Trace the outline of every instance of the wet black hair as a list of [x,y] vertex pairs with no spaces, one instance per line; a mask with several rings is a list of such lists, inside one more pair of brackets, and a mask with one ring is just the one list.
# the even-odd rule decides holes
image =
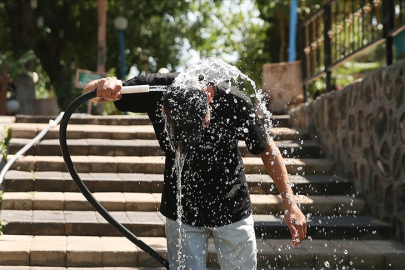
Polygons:
[[163,103],[166,121],[166,125],[169,135],[170,142],[174,150],[178,150],[183,151],[199,143],[202,124],[208,109],[208,98],[202,88],[197,85],[192,87],[169,86],[163,97]]

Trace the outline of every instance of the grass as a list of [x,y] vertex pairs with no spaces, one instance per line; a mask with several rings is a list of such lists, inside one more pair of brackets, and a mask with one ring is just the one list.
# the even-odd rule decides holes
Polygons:
[[3,160],[6,161],[7,161],[8,152],[7,149],[8,144],[11,138],[11,128],[10,126],[6,126],[3,132],[3,137],[5,138],[1,141],[0,142],[0,150],[2,157]]
[[[6,222],[0,219],[0,235],[3,235],[4,229],[6,225]],[[3,191],[0,191],[0,210],[1,208],[2,201]]]
[[[11,128],[10,126],[6,126],[3,132],[3,140],[0,141],[0,149],[1,157],[4,161],[7,161],[8,152],[7,149],[8,144],[11,138]],[[5,221],[0,219],[0,235],[2,235],[4,231],[5,225],[6,227],[6,223]],[[0,210],[1,208],[3,195],[3,191],[0,190]]]

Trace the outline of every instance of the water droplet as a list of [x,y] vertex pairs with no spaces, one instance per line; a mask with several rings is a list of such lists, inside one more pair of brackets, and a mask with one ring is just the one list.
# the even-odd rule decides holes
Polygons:
[[303,169],[300,165],[297,169],[297,170],[301,171]]
[[347,255],[348,253],[348,251],[346,249],[342,252],[345,252],[343,253]]
[[329,268],[330,266],[329,262],[327,261],[324,262],[325,267]]

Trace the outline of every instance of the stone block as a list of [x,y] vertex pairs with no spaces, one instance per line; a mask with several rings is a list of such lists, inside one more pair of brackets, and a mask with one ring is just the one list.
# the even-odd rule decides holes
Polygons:
[[119,192],[99,192],[97,193],[93,193],[94,196],[99,202],[105,208],[110,211],[120,211],[125,210],[125,203],[126,205],[125,199],[123,193]]
[[114,156],[115,154],[115,149],[113,141],[108,139],[87,139],[87,143],[88,147],[89,155],[98,156]]
[[275,239],[270,242],[271,246],[275,249],[278,254],[279,258],[279,262],[281,267],[290,268],[312,268],[314,265],[314,258],[313,254],[311,254],[307,248],[303,246],[293,247],[290,240],[281,240]]
[[[89,150],[88,146],[87,141],[86,139],[76,139],[74,140],[68,139],[67,142],[68,149],[71,156],[85,156],[89,155]],[[57,140],[56,143],[59,147],[59,140]],[[59,154],[56,155],[58,155],[62,154],[61,153],[59,148]],[[45,149],[45,144],[44,147]]]
[[92,178],[91,182],[93,182],[92,192],[122,192],[123,188],[122,187],[122,179],[115,173],[90,173],[91,178]]
[[314,267],[318,269],[325,268],[340,269],[345,266],[349,265],[349,258],[348,254],[346,254],[344,250],[340,249],[337,245],[330,241],[326,240],[310,240],[312,241],[305,240],[301,245],[307,249],[309,253],[313,255],[315,259],[315,263]]
[[162,193],[163,189],[164,182],[164,178],[163,174],[149,174],[147,175],[151,180],[152,181],[151,188],[151,192],[156,193]]
[[[98,229],[99,235],[104,236],[122,236],[122,234],[114,227],[103,217],[98,213],[96,213],[96,217],[98,224]],[[109,212],[112,217],[118,222],[122,225],[129,230],[131,230],[131,225],[129,220],[126,214],[126,212]]]
[[[59,141],[58,139],[49,139],[47,140],[43,140],[39,142],[36,146],[36,150],[35,155],[42,156],[57,156],[61,155],[61,153]],[[73,153],[69,151],[71,155]],[[70,146],[69,149],[70,151]]]
[[154,211],[158,208],[157,207],[156,201],[152,194],[148,193],[124,193],[125,203],[125,210],[128,211]]
[[65,223],[64,216],[62,211],[42,211],[38,210],[33,212],[32,223],[32,233],[35,235],[65,235]]
[[254,214],[275,214],[282,210],[282,202],[281,197],[280,197],[276,195],[267,195],[253,194],[251,195],[251,199],[253,206],[253,210]]
[[125,267],[132,267],[138,265],[138,248],[134,244],[124,237],[101,237],[101,242],[103,254],[102,261],[103,259],[103,266]]
[[101,240],[100,237],[88,236],[67,236],[66,259],[66,265],[69,267],[98,267],[102,266],[102,261],[103,261]]
[[7,210],[32,210],[33,208],[33,194],[31,193],[10,192],[9,192],[6,192],[3,194],[2,209]]
[[3,183],[4,186],[4,190],[10,192],[27,192],[32,191],[34,190],[34,186],[33,175],[31,172],[19,171],[8,171],[5,175]]
[[31,210],[27,211],[15,210],[1,210],[0,213],[0,219],[4,220],[7,224],[8,225],[4,228],[4,232],[5,234],[14,235],[22,234],[24,235],[28,235],[32,234],[32,212]]
[[343,251],[343,253],[349,255],[349,265],[345,265],[345,267],[352,267],[358,269],[382,269],[384,266],[384,258],[383,254],[379,252],[371,246],[367,245],[365,241],[359,240],[331,240],[332,243]]
[[64,211],[64,214],[66,225],[65,224],[66,229],[65,234],[69,236],[73,236],[73,235],[77,236],[81,235],[94,236],[99,236],[98,223],[95,211]]
[[125,212],[131,224],[131,231],[133,231],[135,235],[142,237],[142,236],[157,237],[165,237],[165,230],[164,226],[165,222],[158,216],[156,212]]
[[119,168],[119,164],[117,164],[117,161],[115,157],[111,156],[89,156],[89,168],[86,172],[108,173],[117,173],[117,169]]
[[51,156],[53,157],[47,156],[37,156],[35,157],[36,161],[36,171],[65,171],[67,170],[64,162],[62,157],[60,156]]
[[30,254],[30,265],[43,266],[60,266],[65,265],[66,259],[66,236],[34,236],[31,247]]
[[258,266],[266,266],[269,268],[273,268],[278,267],[280,266],[278,254],[278,251],[274,249],[274,248],[271,244],[271,240],[257,239],[257,254]]
[[[31,171],[35,171],[36,169],[36,161],[34,156],[20,156],[16,161],[15,163],[11,165],[10,169],[12,170]],[[13,155],[8,155],[8,160],[11,160],[13,157]]]
[[68,192],[63,194],[64,195],[65,203],[65,210],[75,210],[86,211],[92,210],[94,209],[91,204],[87,201],[83,194],[79,193],[72,193]]
[[84,128],[86,134],[85,135],[86,138],[105,139],[111,139],[111,135],[113,130],[112,127],[110,127],[102,125],[86,125]]
[[33,236],[13,235],[0,235],[0,265],[19,266],[25,266],[29,265],[29,252],[32,241]]
[[405,245],[398,241],[394,240],[388,241],[390,240],[377,240],[379,241],[371,240],[367,240],[363,243],[378,251],[384,255],[384,268],[389,269],[400,269],[404,267],[403,259],[405,255]]
[[[152,248],[160,255],[167,260],[167,249],[166,240],[165,238],[147,237],[140,237],[140,239]],[[141,265],[145,267],[157,267],[162,266],[156,260],[142,250],[138,250],[138,265]]]
[[119,173],[118,175],[122,180],[122,190],[125,192],[131,192],[148,193],[152,192],[152,182],[146,174],[130,173]]
[[[88,156],[71,156],[73,163],[78,173],[87,173],[91,171],[92,167],[91,165],[92,165],[90,160]],[[65,164],[63,164],[64,166],[65,168]],[[66,171],[66,170],[67,169],[63,170]]]
[[35,179],[34,183],[35,187],[35,191],[39,191],[39,192],[43,191],[48,192],[61,192],[65,191],[65,180],[62,178],[56,179],[42,178],[38,178],[40,179]]
[[33,209],[36,210],[63,210],[64,208],[64,198],[60,192],[35,192],[33,195]]

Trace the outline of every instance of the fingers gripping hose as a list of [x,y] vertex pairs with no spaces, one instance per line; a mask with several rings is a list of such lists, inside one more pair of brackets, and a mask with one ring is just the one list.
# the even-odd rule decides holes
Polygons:
[[79,189],[85,197],[90,203],[99,213],[106,220],[128,239],[160,263],[167,269],[169,269],[168,261],[159,254],[153,249],[142,241],[125,227],[111,216],[107,210],[97,201],[85,185],[79,176],[73,164],[68,150],[66,137],[67,131],[67,126],[71,116],[77,107],[89,100],[96,97],[97,93],[95,89],[82,95],[73,101],[67,109],[61,121],[59,135],[60,144],[62,155],[72,178]]

